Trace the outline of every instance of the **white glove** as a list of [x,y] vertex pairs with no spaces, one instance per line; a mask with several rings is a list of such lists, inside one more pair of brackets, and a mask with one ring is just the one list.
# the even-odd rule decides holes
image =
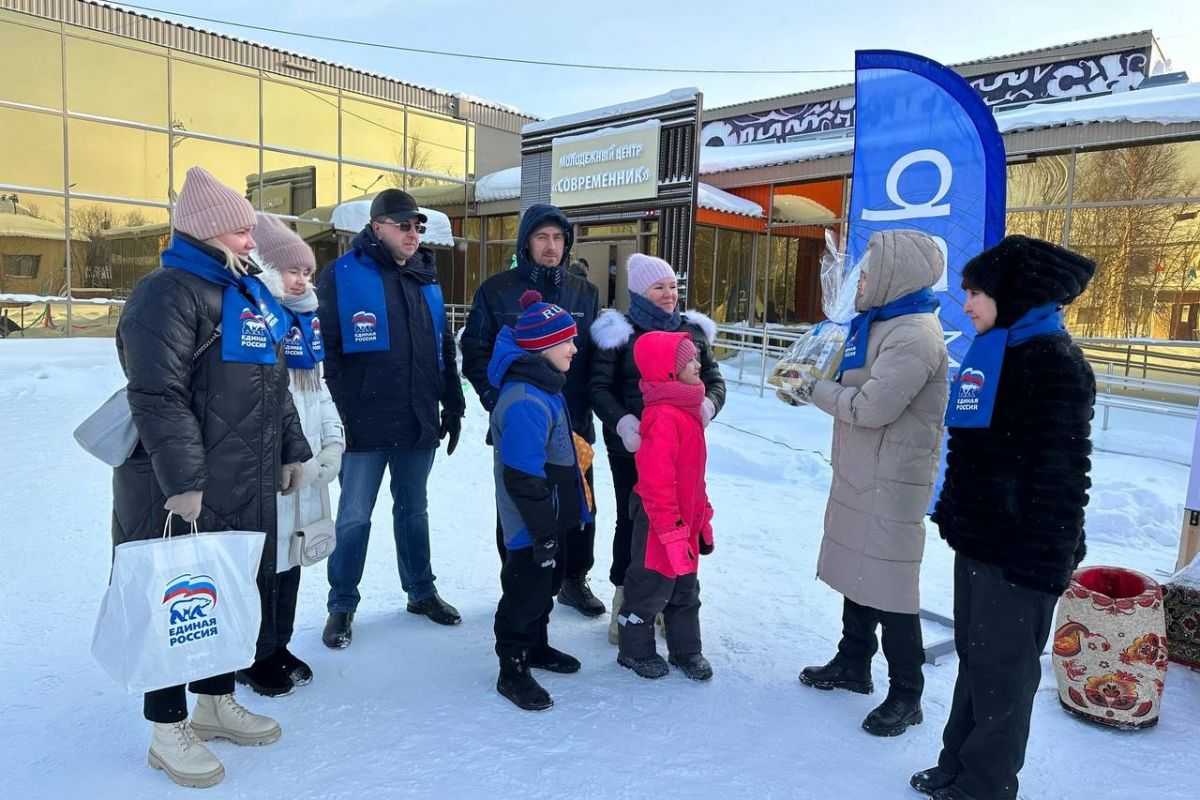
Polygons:
[[302,464],[298,462],[283,464],[281,471],[281,478],[280,491],[282,495],[287,496],[296,492],[300,488],[303,469]]
[[174,495],[166,500],[164,508],[170,512],[179,515],[186,523],[193,523],[201,513],[202,503],[202,491],[193,490]]
[[331,483],[339,474],[345,445],[340,442],[333,442],[323,447],[317,456],[313,459],[319,468],[318,476],[316,480],[318,485],[325,485]]
[[305,488],[315,485],[319,479],[320,468],[314,457],[306,461],[301,464],[301,473],[299,481],[299,488]]
[[625,448],[630,453],[636,453],[639,448],[641,443],[640,430],[640,420],[635,416],[631,414],[627,414],[618,421],[616,428],[616,432],[620,437]]
[[715,416],[716,411],[715,403],[706,396],[701,405],[702,424],[705,429],[709,425]]

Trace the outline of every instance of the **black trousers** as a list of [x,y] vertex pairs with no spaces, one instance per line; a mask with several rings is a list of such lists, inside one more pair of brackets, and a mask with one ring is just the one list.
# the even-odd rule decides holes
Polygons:
[[851,669],[860,669],[866,675],[870,675],[870,663],[879,647],[875,629],[882,627],[882,646],[888,665],[890,687],[889,693],[908,701],[918,701],[922,695],[924,683],[922,669],[925,657],[919,615],[888,612],[861,605],[844,597],[843,618],[843,634],[838,646],[838,660]]
[[633,522],[629,510],[630,499],[637,481],[637,472],[635,459],[631,455],[615,454],[610,451],[608,458],[614,486],[616,517],[612,550],[613,555],[609,578],[613,585],[619,587],[624,585],[625,575],[631,560]]
[[624,577],[624,599],[618,618],[619,648],[620,654],[633,658],[644,658],[655,654],[654,621],[657,614],[663,614],[668,650],[671,655],[684,656],[702,652],[699,618],[699,583],[696,573],[670,578],[645,566],[646,542],[649,531],[649,520],[635,491],[631,497],[632,535],[631,561]]
[[958,776],[955,784],[978,800],[1011,800],[1017,797],[1018,773],[1023,766],[1033,704],[1041,676],[1040,657],[1052,627],[1057,596],[1010,583],[1004,577],[1001,568],[957,554],[955,564],[954,612],[956,649],[960,663],[950,714],[943,735],[943,749],[939,758],[939,767]]
[[501,574],[502,595],[498,603],[494,626],[495,650],[500,660],[501,671],[513,668],[517,662],[526,662],[530,649],[548,644],[548,622],[554,604],[553,599],[562,585],[565,569],[561,559],[555,559],[556,563],[554,567],[542,567],[534,560],[532,547],[507,551]]
[[[594,544],[596,527],[594,521],[585,525],[578,531],[573,530],[568,533],[560,535],[560,561],[565,565],[565,578],[586,578],[594,563]],[[508,551],[505,545],[502,526],[497,513],[496,528],[496,542],[499,556],[503,566]],[[584,475],[594,498],[595,494],[594,488],[593,471],[590,467]]]
[[[188,718],[188,708],[184,684],[144,693],[144,717],[151,722],[172,723],[183,721]],[[186,686],[193,694],[220,695],[233,693],[235,686],[235,680],[233,672],[192,682]]]

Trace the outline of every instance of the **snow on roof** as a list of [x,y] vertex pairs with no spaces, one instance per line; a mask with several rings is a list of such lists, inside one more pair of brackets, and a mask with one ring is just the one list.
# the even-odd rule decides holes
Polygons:
[[521,193],[521,166],[516,166],[485,175],[479,178],[475,185],[475,202],[494,202],[519,198]]
[[536,122],[527,123],[522,128],[522,134],[530,134],[561,127],[584,123],[596,123],[608,118],[626,115],[694,98],[700,92],[697,87],[675,89],[663,94],[552,118]]
[[702,182],[698,184],[697,199],[697,205],[702,208],[739,215],[757,218],[762,218],[764,214],[763,208],[758,204]]
[[557,136],[552,138],[552,144],[559,145],[585,141],[610,135],[660,127],[662,123],[657,119],[649,119],[637,123],[608,127],[584,133],[565,136]]
[[[341,203],[332,210],[331,221],[334,227],[341,231],[356,232],[364,228],[370,220],[370,210],[372,198],[362,198]],[[422,244],[442,246],[454,246],[455,243],[449,218],[445,213],[424,207],[417,207],[427,218],[426,231],[421,238]]]
[[[63,223],[55,223],[25,214],[0,212],[0,237],[43,239],[63,241],[65,237]],[[72,239],[79,241],[89,241],[88,237],[80,231],[72,231]]]
[[[1070,125],[1118,122],[1172,124],[1200,122],[1200,82],[1121,92],[1067,102],[1043,102],[995,114],[1000,133]],[[815,160],[853,152],[854,138],[850,135],[842,138],[715,147],[701,146],[700,174],[710,174]]]

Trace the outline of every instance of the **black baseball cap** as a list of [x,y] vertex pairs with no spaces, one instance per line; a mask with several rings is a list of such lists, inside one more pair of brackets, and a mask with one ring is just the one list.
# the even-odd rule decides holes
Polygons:
[[420,211],[414,198],[408,193],[398,189],[386,189],[378,194],[373,200],[370,209],[371,220],[385,218],[397,221],[403,221],[416,217],[422,224],[428,221],[426,215]]

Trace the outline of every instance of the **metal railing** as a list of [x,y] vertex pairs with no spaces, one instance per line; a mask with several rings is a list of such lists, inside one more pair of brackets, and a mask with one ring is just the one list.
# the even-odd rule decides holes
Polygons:
[[[1134,339],[1077,338],[1076,342],[1081,347],[1096,373],[1097,403],[1101,408],[1101,429],[1108,430],[1111,410],[1120,409],[1196,420],[1200,401],[1200,342],[1180,342]],[[718,324],[717,355],[722,360],[737,358],[737,376],[727,376],[733,383],[757,387],[761,397],[769,387],[767,379],[774,362],[812,326],[781,327],[769,326],[750,327],[743,324]]]

